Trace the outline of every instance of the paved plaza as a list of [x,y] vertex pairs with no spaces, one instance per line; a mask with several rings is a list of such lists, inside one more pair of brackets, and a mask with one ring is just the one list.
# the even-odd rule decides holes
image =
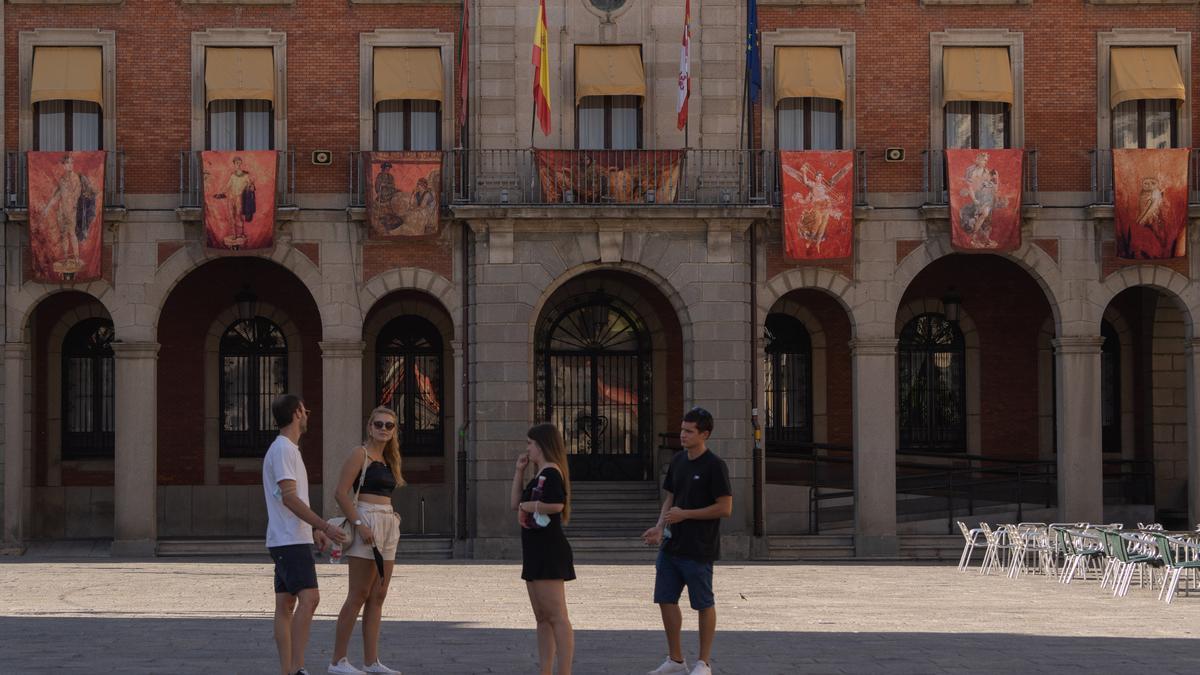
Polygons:
[[[715,574],[720,623],[713,672],[730,674],[855,673],[1194,673],[1200,670],[1200,594],[1181,595],[1171,607],[1158,602],[1153,591],[1133,587],[1126,599],[1113,599],[1093,581],[1063,586],[1040,577],[1008,578],[957,573],[952,565],[752,564],[722,563]],[[124,561],[28,555],[0,560],[0,673],[274,673],[276,666],[271,629],[271,568],[260,559]],[[533,620],[517,563],[447,562],[398,566],[383,625],[382,659],[408,675],[496,673],[536,674]],[[583,675],[639,675],[661,662],[665,650],[656,609],[650,603],[652,566],[647,564],[581,565],[567,593],[577,641],[576,673]],[[307,658],[312,674],[323,673],[330,653],[335,616],[346,589],[345,567],[320,565],[322,597]],[[694,615],[685,615],[685,650],[690,660],[696,653]],[[361,664],[361,646],[354,642],[350,657]]]

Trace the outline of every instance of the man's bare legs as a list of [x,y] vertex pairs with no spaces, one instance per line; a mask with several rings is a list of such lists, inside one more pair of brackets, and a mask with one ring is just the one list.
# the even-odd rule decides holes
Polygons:
[[678,604],[660,603],[660,610],[668,644],[669,656],[672,660],[679,662],[683,661],[681,641],[682,615]]

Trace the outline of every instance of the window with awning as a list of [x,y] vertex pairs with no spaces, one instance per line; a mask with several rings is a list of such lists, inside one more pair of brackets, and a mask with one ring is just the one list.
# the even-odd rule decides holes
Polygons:
[[34,107],[34,127],[35,149],[48,151],[95,150],[101,147],[101,123],[103,103],[103,88],[102,51],[100,47],[35,47],[31,81],[30,100]]
[[1112,148],[1170,148],[1178,145],[1178,126],[1179,102],[1186,100],[1186,88],[1176,49],[1168,46],[1156,47],[1113,47],[1110,52],[1109,102],[1112,109]]
[[441,109],[445,94],[443,66],[439,47],[377,47],[373,49],[372,80],[373,101],[375,113],[375,149],[384,151],[399,150],[434,150],[440,147]]
[[275,73],[274,50],[270,47],[207,47],[205,51],[205,87],[207,147],[212,150],[259,150],[272,148],[274,135],[273,106],[275,99]]
[[636,149],[642,146],[642,103],[646,94],[645,75],[640,45],[581,45],[576,47],[575,62],[576,124],[576,146],[581,149]]
[[943,51],[943,91],[945,142],[946,148],[1006,148],[1010,141],[1010,110],[1015,98],[1013,75],[1008,47],[969,47],[945,47]]
[[777,47],[775,53],[775,83],[777,146],[783,150],[800,150],[805,149],[824,150],[837,149],[842,146],[842,112],[846,99],[846,80],[841,47],[804,46],[800,47]]

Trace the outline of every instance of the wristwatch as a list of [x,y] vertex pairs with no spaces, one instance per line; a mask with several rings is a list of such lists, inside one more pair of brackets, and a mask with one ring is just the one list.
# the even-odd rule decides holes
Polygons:
[[353,523],[356,527],[359,526],[363,525],[363,521],[361,519],[357,519],[353,521]]

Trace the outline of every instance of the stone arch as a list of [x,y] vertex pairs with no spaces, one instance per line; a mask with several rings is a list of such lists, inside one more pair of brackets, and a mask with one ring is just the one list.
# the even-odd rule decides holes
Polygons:
[[1178,307],[1184,319],[1187,338],[1196,337],[1195,325],[1196,317],[1200,315],[1200,289],[1179,273],[1161,266],[1151,265],[1137,265],[1123,268],[1109,276],[1095,288],[1094,292],[1084,305],[1083,321],[1088,335],[1099,335],[1100,323],[1113,299],[1124,290],[1139,286],[1154,288],[1173,301]]
[[807,288],[825,292],[839,302],[845,311],[850,322],[852,338],[856,335],[859,315],[865,303],[858,292],[856,284],[839,273],[825,268],[815,267],[800,267],[787,270],[775,276],[762,286],[757,299],[759,322],[765,321],[765,316],[778,301],[792,291]]
[[[828,392],[827,369],[828,363],[826,330],[823,324],[806,306],[788,295],[784,295],[773,303],[768,311],[760,313],[760,331],[765,329],[766,316],[770,313],[784,313],[797,319],[803,324],[809,335],[811,350],[811,379],[812,439],[815,443],[828,443]],[[761,373],[765,369],[766,351],[765,340],[759,339],[759,352],[753,367],[760,369],[759,382],[765,383],[765,374]],[[852,323],[852,318],[847,314],[848,319]],[[759,384],[761,389],[765,384]]]
[[458,340],[462,339],[461,314],[461,299],[455,292],[456,288],[453,282],[434,272],[421,268],[404,267],[390,269],[373,277],[361,289],[358,294],[361,317],[365,320],[382,300],[391,293],[402,290],[411,290],[423,293],[440,305],[450,318],[452,323],[451,339]]
[[[30,332],[30,321],[36,308],[47,298],[58,293],[75,292],[86,294],[99,302],[104,308],[110,318],[116,323],[115,316],[122,306],[108,281],[101,279],[86,284],[74,285],[50,285],[32,282],[24,283],[19,291],[8,296],[6,314],[7,338],[9,342],[29,342],[31,337]],[[117,336],[122,337],[118,331]]]

